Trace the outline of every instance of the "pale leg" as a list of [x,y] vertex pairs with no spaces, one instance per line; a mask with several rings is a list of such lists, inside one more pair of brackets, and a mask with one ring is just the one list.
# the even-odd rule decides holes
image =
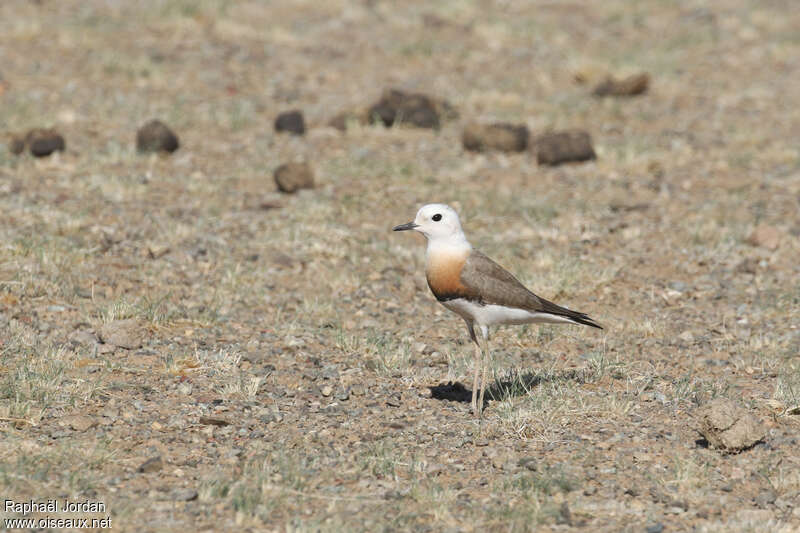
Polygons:
[[481,359],[481,350],[480,345],[474,330],[473,323],[466,321],[470,336],[476,347],[474,365],[474,377],[473,381],[471,405],[472,411],[475,415],[477,412],[477,399],[479,371],[479,363]]
[[482,415],[484,404],[484,398],[486,387],[487,367],[489,363],[489,356],[490,358],[488,343],[488,339],[484,338],[483,341],[484,346],[482,352],[483,352],[481,360],[482,374],[479,400],[479,413]]
[[482,357],[482,351],[479,344],[476,341],[475,346],[474,371],[474,376],[472,390],[472,398],[471,405],[473,414],[477,415],[479,412],[477,401],[478,388],[479,384],[479,372],[481,367]]

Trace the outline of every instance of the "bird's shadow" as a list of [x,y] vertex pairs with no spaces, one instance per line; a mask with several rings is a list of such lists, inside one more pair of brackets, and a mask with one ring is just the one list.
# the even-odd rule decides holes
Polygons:
[[[500,400],[527,395],[541,383],[571,381],[582,383],[586,381],[584,374],[581,370],[571,369],[558,372],[546,370],[521,372],[515,369],[511,369],[502,376],[498,376],[486,389],[484,400],[484,407],[491,400]],[[473,392],[460,382],[447,382],[443,382],[435,386],[430,386],[431,398],[439,400],[467,403],[471,402]]]

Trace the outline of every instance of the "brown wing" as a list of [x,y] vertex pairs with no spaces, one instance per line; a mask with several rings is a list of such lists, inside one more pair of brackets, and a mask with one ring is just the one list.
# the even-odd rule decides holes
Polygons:
[[480,252],[473,250],[467,259],[461,271],[460,282],[465,287],[468,294],[479,295],[478,301],[483,304],[503,305],[535,312],[547,313],[566,318],[578,323],[602,329],[602,327],[584,313],[570,310],[539,297],[529,290],[509,272]]

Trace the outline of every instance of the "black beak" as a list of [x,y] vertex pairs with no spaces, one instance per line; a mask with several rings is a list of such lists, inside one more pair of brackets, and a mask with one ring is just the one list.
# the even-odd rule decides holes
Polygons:
[[418,224],[417,224],[413,222],[408,222],[408,223],[400,225],[397,226],[393,228],[393,231],[403,231],[412,230],[418,227]]

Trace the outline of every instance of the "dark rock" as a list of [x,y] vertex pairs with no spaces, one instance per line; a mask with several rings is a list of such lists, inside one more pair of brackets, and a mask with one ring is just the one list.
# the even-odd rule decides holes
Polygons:
[[166,152],[171,153],[175,151],[179,148],[179,141],[177,135],[167,126],[159,120],[151,120],[142,126],[137,133],[136,140],[137,150],[140,152]]
[[287,163],[277,168],[274,173],[274,179],[279,190],[286,193],[293,193],[300,189],[310,189],[314,187],[314,177],[313,172],[308,164],[304,163]]
[[379,101],[369,108],[368,113],[369,121],[374,123],[379,121],[389,128],[396,123],[422,128],[439,129],[441,122],[438,108],[445,104],[438,103],[432,98],[426,95],[418,93],[407,93],[396,89],[392,89],[384,92]]
[[498,150],[508,152],[518,152],[523,151],[528,147],[529,132],[527,127],[523,124],[517,125],[506,123],[481,124],[471,123],[465,127],[462,137],[462,142],[465,149],[472,151]]
[[65,151],[65,142],[63,136],[53,129],[43,129],[37,128],[29,131],[23,138],[17,137],[13,137],[9,145],[9,150],[16,155],[23,153],[27,148],[34,157],[43,157],[48,156],[56,151]]
[[274,124],[275,131],[280,132],[288,132],[297,135],[303,135],[306,130],[303,112],[299,110],[292,110],[286,112],[280,113],[277,117]]
[[163,467],[163,459],[159,456],[150,458],[143,463],[137,468],[137,472],[142,473],[149,473],[161,471]]
[[593,94],[597,96],[633,96],[643,94],[649,89],[650,77],[648,73],[641,73],[619,80],[609,77],[595,87]]
[[761,421],[744,408],[733,401],[725,398],[717,398],[699,409],[696,416],[699,423],[698,432],[715,448],[729,452],[738,452],[750,448],[764,438],[766,434],[766,430]]
[[581,130],[566,130],[566,131],[546,133],[537,138],[535,145],[536,146],[537,160],[540,165],[557,165],[569,162],[579,162],[596,159],[596,155],[592,146],[591,137],[588,132]]
[[664,530],[664,525],[659,522],[654,524],[649,525],[645,528],[646,533],[662,533]]
[[33,157],[46,157],[56,151],[65,151],[65,143],[64,139],[59,133],[52,129],[38,129],[30,131],[26,137],[26,142]]

